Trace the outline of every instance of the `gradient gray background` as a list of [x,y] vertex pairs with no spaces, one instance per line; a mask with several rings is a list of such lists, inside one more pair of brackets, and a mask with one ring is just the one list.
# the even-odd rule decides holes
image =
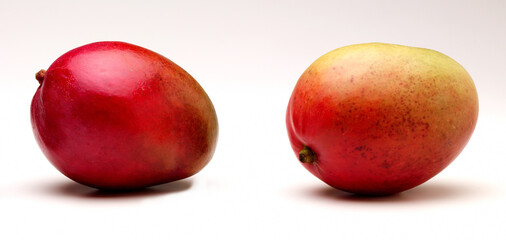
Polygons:
[[[506,1],[198,1],[2,1],[0,5],[0,106],[2,110],[0,130],[0,239],[33,238],[106,238],[139,239],[177,237],[223,239],[293,238],[298,239],[318,238],[367,239],[375,238],[408,239],[504,239],[506,189],[504,136],[506,132],[506,105],[504,72],[506,64]],[[463,65],[474,79],[480,99],[480,117],[475,133],[465,150],[450,167],[424,185],[397,196],[378,199],[357,199],[332,191],[302,168],[291,151],[285,131],[284,112],[291,92],[299,76],[316,58],[333,49],[353,43],[384,42],[434,49],[448,55]],[[84,44],[104,40],[118,40],[140,45],[164,55],[192,74],[206,90],[216,107],[220,124],[220,137],[216,154],[208,167],[191,179],[143,193],[118,196],[105,195],[73,183],[55,170],[44,157],[33,139],[29,119],[30,101],[38,85],[33,75],[41,68],[46,68],[64,52]]]

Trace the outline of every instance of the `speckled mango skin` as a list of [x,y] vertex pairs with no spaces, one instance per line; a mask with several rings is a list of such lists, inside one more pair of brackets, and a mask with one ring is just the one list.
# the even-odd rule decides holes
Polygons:
[[452,162],[464,148],[473,133],[478,118],[478,98],[474,82],[464,68],[448,56],[433,50],[381,43],[369,43],[348,46],[334,50],[317,59],[302,75],[296,85],[289,102],[286,117],[287,129],[292,148],[297,155],[306,145],[316,154],[316,161],[309,163],[302,163],[304,167],[317,177],[334,188],[359,194],[380,195],[397,193],[414,187],[425,182],[440,172]]

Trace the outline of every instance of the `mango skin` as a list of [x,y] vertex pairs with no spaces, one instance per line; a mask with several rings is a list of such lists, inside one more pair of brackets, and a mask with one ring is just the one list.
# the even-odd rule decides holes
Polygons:
[[446,168],[459,154],[467,144],[475,128],[478,116],[478,95],[473,81],[464,68],[451,58],[439,52],[427,49],[380,43],[368,43],[348,46],[334,50],[317,59],[300,77],[290,98],[286,115],[286,123],[291,146],[297,156],[306,145],[315,153],[316,161],[301,164],[314,175],[332,187],[345,191],[359,194],[374,195],[393,194],[412,188],[425,182]]
[[124,42],[109,41],[88,44],[69,51],[57,59],[47,70],[33,98],[31,106],[31,119],[34,135],[40,147],[47,158],[58,170],[71,179],[79,183],[100,189],[115,190],[132,190],[169,182],[192,176],[204,168],[211,159],[215,150],[218,134],[218,121],[212,102],[197,81],[183,69],[168,59],[150,50]]

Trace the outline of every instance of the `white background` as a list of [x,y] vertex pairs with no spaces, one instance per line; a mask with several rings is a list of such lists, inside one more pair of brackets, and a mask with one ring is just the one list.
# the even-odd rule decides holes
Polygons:
[[[504,138],[506,134],[505,60],[506,52],[506,1],[204,1],[14,1],[0,0],[0,239],[330,239],[506,239],[506,148]],[[292,90],[299,76],[316,58],[335,48],[362,42],[383,42],[429,48],[445,53],[463,65],[475,80],[480,100],[480,117],[473,137],[463,152],[447,169],[423,185],[397,195],[379,198],[361,198],[331,189],[300,166],[289,145],[284,122],[285,109]],[[78,46],[101,40],[120,40],[140,45],[166,56],[192,74],[208,93],[216,107],[220,126],[218,148],[210,164],[194,177],[133,193],[109,194],[74,183],[58,172],[45,158],[34,140],[29,119],[30,101],[38,85],[33,75],[41,68],[46,68],[60,55]]]

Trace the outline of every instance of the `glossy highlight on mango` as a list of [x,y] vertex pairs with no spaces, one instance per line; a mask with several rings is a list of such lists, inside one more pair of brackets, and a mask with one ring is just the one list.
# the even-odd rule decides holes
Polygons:
[[202,88],[193,77],[180,67],[168,59],[152,51],[132,44],[121,42],[96,42],[76,48],[59,57],[46,71],[42,70],[35,76],[40,83],[31,104],[31,121],[36,139],[44,154],[59,171],[76,182],[97,188],[119,190],[141,188],[186,178],[200,171],[211,159],[216,146],[218,133],[218,121],[212,102]]

